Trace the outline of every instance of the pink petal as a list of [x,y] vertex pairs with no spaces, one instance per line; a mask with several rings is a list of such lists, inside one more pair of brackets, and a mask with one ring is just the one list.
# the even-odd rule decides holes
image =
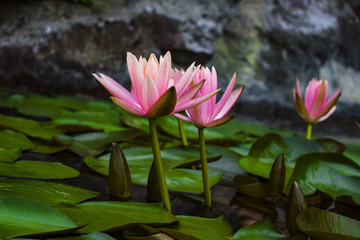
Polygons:
[[223,107],[220,111],[215,117],[214,119],[219,119],[226,115],[235,103],[241,94],[244,88],[244,86],[241,87],[237,89],[232,92],[231,93],[229,97],[223,106]]
[[160,66],[156,76],[156,78],[153,78],[158,90],[159,94],[162,95],[167,89],[170,77],[171,65],[171,57],[170,52],[167,52],[160,62]]
[[151,54],[151,55],[146,66],[145,71],[145,78],[149,76],[153,79],[155,79],[158,72],[158,68],[159,68],[157,61],[157,60],[154,54]]
[[235,72],[225,91],[218,103],[215,104],[215,106],[214,110],[212,114],[212,118],[214,119],[219,113],[222,109],[230,96],[231,93],[235,85],[236,81],[236,74]]
[[340,93],[341,89],[339,87],[333,94],[326,102],[324,106],[325,109],[329,104],[331,104],[332,101],[340,95]]
[[134,92],[139,100],[142,93],[142,87],[145,81],[144,75],[143,68],[141,68],[139,63],[135,56],[132,54],[128,52],[127,55],[127,65]]
[[142,101],[140,103],[145,111],[148,111],[153,104],[159,99],[159,94],[156,86],[154,82],[151,78],[152,77],[148,76],[145,81],[145,83],[143,87],[142,97]]
[[[211,92],[216,90],[217,88],[217,74],[215,68],[216,67],[212,67],[211,83]],[[211,98],[212,104],[214,106],[215,106],[216,100],[216,96],[215,96]]]
[[217,126],[222,125],[230,121],[235,117],[233,116],[228,116],[215,120],[208,122],[205,124],[202,125],[205,127],[213,127]]
[[184,115],[179,113],[175,113],[174,116],[181,119],[191,123],[193,123],[193,122],[189,117],[185,116]]
[[177,103],[177,104],[181,104],[192,99],[198,92],[203,85],[205,81],[206,80],[204,80],[200,82],[193,87],[191,88],[187,91],[180,97],[178,98]]
[[316,97],[316,91],[315,93],[316,88],[316,84],[317,80],[313,79],[309,82],[309,83],[306,89],[305,94],[305,101],[304,99],[305,106],[309,113],[310,113],[313,107]]
[[190,100],[181,104],[177,104],[173,112],[174,113],[180,112],[185,110],[186,109],[193,107],[205,101],[213,96],[221,90],[219,88],[218,90],[204,96],[198,97]]
[[198,69],[197,67],[197,70],[194,70],[194,67],[195,63],[192,63],[191,65],[186,71],[183,75],[175,85],[178,98],[180,96],[181,96],[184,90],[190,83],[194,75],[194,73],[196,73]]
[[320,122],[325,120],[332,114],[333,114],[337,107],[335,106],[331,108],[329,112],[320,118],[317,122]]
[[140,107],[140,106],[137,99],[127,90],[121,85],[114,80],[112,78],[100,73],[99,72],[100,78],[98,75],[94,74],[93,75],[110,93],[113,96],[123,100],[127,100],[125,99],[132,101],[136,106]]
[[[327,91],[326,88],[327,85],[326,84],[323,80],[319,80],[318,82],[317,80],[315,91],[315,98],[313,103],[309,112],[309,115],[313,118],[317,118],[321,115],[321,111],[320,111],[318,111],[322,109],[322,106],[325,102],[325,95]],[[320,112],[320,114],[318,113]]]
[[300,86],[298,78],[296,80],[296,90],[300,97],[302,98]]
[[120,99],[114,97],[110,97],[113,102],[120,107],[126,111],[132,114],[143,117],[146,115],[146,112],[134,105],[130,102],[126,102]]

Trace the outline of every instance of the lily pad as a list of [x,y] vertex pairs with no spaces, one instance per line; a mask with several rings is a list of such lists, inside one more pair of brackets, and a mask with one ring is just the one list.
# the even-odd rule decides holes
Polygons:
[[97,196],[99,193],[92,191],[84,189],[63,184],[48,182],[44,181],[21,179],[16,179],[0,178],[0,196],[11,196],[24,197],[42,202],[51,205],[55,205],[59,203],[71,203],[75,204],[80,202]]
[[73,137],[65,135],[56,137],[55,139],[62,144],[66,145],[74,152],[80,155],[87,156],[94,156],[100,154],[108,148],[110,147],[113,142],[122,142],[130,140],[142,133],[135,129],[130,129],[122,131],[114,132],[96,132],[81,134]]
[[311,207],[304,210],[298,215],[296,220],[299,227],[302,232],[304,232],[314,240],[320,239],[335,240],[339,239],[346,240],[354,240],[360,238],[360,221],[355,220],[335,213]]
[[177,239],[205,239],[210,240],[229,239],[233,232],[232,228],[229,222],[222,216],[213,219],[188,216],[176,216],[180,223],[164,228],[159,228],[157,229]]
[[355,202],[360,203],[360,167],[350,159],[340,154],[332,153],[314,153],[310,154],[304,155],[297,159],[297,163],[285,191],[288,192],[290,188],[290,183],[296,181],[301,187],[304,194],[308,195],[318,190],[327,193],[335,199],[339,196],[346,195],[351,196]]
[[159,226],[169,224],[175,222],[176,220],[175,216],[166,211],[161,203],[144,203],[128,202],[98,201],[96,202],[88,202],[73,206],[66,206],[58,208],[74,221],[78,225],[87,225],[78,231],[85,233],[100,231],[120,230],[136,224],[141,224],[153,226]]
[[322,152],[325,150],[313,141],[308,140],[302,137],[293,136],[291,137],[283,137],[279,135],[275,134],[268,134],[261,137],[256,141],[253,144],[250,149],[248,156],[244,157],[239,160],[239,164],[240,168],[249,173],[257,175],[268,179],[270,173],[271,167],[274,161],[279,154],[284,153],[285,162],[286,168],[286,183],[290,177],[292,172],[295,165],[295,159],[304,154],[314,152]]
[[79,176],[79,172],[72,168],[57,162],[48,162],[32,161],[22,160],[12,163],[0,163],[0,175],[4,176],[17,177],[29,178],[50,179],[55,179],[74,178]]
[[[200,170],[196,170],[179,168],[188,165],[199,163],[199,154],[197,150],[184,150],[180,148],[173,148],[171,149],[167,149],[161,150],[162,157],[166,177],[167,185],[170,190],[199,193],[203,191],[202,178],[202,174]],[[148,148],[133,148],[129,149],[124,149],[123,151],[128,163],[130,169],[132,181],[134,183],[146,185],[150,168],[153,161],[152,149]],[[110,154],[106,154],[97,159],[91,157],[87,157],[83,160],[90,168],[104,175],[108,175]],[[219,181],[220,181],[224,173],[217,171],[209,171],[210,186],[214,185]],[[214,156],[209,153],[208,155],[209,159],[218,159],[218,156]]]
[[109,235],[105,233],[99,232],[94,232],[92,233],[79,236],[62,237],[58,238],[49,238],[46,240],[116,240],[116,239]]
[[282,240],[286,239],[297,240],[307,240],[306,236],[301,234],[297,234],[290,238],[288,238],[284,235],[276,231],[271,222],[270,217],[265,217],[259,221],[252,224],[248,226],[244,227],[239,230],[233,235],[233,239],[259,240]]
[[[238,142],[245,142],[249,136],[243,133],[243,128],[240,127],[239,122],[234,121],[221,126],[210,128],[206,128],[205,133],[205,137],[208,142],[218,141],[222,141],[223,145],[225,141]],[[165,118],[161,118],[157,120],[157,123],[159,130],[164,132],[172,136],[179,138],[178,123],[177,118],[172,116]],[[198,130],[195,126],[188,122],[184,121],[184,129],[186,133],[187,138],[194,141],[198,141]]]
[[0,127],[4,128],[8,128],[25,134],[25,135],[37,138],[39,138],[47,140],[51,140],[54,136],[63,135],[65,132],[65,130],[53,128],[45,127],[42,126],[39,122],[32,120],[21,118],[13,117],[2,115],[0,113]]
[[13,237],[40,234],[64,233],[76,230],[79,227],[65,215],[56,209],[37,201],[25,198],[16,197],[0,196],[0,238],[5,239]]
[[0,147],[2,148],[9,149],[13,149],[19,147],[23,150],[27,150],[32,149],[35,147],[33,143],[23,134],[16,132],[15,132],[11,130],[8,129],[4,130],[0,130]]
[[22,152],[21,147],[16,147],[12,149],[8,149],[0,148],[0,163],[3,162],[7,163],[11,163],[13,162],[21,156]]
[[50,154],[59,152],[64,150],[67,149],[67,146],[53,142],[37,140],[38,139],[32,139],[32,141],[35,145],[35,148],[30,151],[35,152],[42,153],[46,153]]

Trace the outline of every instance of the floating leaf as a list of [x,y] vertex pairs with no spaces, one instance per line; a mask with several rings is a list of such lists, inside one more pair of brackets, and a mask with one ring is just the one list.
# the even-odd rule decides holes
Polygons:
[[74,152],[80,155],[87,156],[93,156],[97,155],[101,153],[110,147],[113,142],[122,142],[127,141],[134,138],[142,133],[137,130],[132,129],[128,130],[114,132],[95,132],[82,134],[72,137],[66,135],[55,137],[56,141],[68,146]]
[[[239,123],[240,122],[234,121],[224,125],[212,128],[207,128],[205,132],[205,137],[207,142],[217,141],[217,142],[221,140],[223,144],[226,140],[233,142],[242,142],[247,141],[248,135],[241,133],[243,129]],[[160,132],[164,132],[172,136],[179,138],[178,125],[176,117],[167,117],[165,118],[161,118],[157,119],[157,124]],[[184,128],[186,135],[190,140],[197,141],[198,137],[198,132],[197,128],[190,123],[184,121]]]
[[[170,149],[161,150],[162,159],[163,159],[165,173],[166,177],[167,185],[170,190],[190,192],[198,193],[203,192],[202,178],[202,174],[200,170],[184,169],[179,167],[191,164],[198,162],[199,154],[197,151],[190,149],[186,151],[180,148],[174,148]],[[151,148],[133,148],[129,149],[124,149],[123,151],[128,163],[130,169],[132,181],[134,183],[146,185],[151,165],[153,161],[153,157]],[[108,175],[109,158],[109,154],[105,154],[98,159],[95,158],[87,157],[83,160],[90,168],[104,175]],[[211,186],[220,181],[224,173],[215,171],[209,171],[209,177]],[[209,159],[218,157],[209,154]]]
[[346,145],[346,148],[343,154],[347,157],[351,159],[353,161],[358,165],[360,166],[360,145]]
[[314,240],[320,239],[333,240],[341,239],[344,240],[354,240],[360,238],[360,221],[355,220],[335,213],[311,207],[299,213],[297,219],[297,223],[301,231],[304,232]]
[[337,141],[329,138],[320,138],[315,140],[315,142],[323,148],[324,148],[326,152],[333,152],[341,154],[343,153],[345,149],[345,145],[340,142]]
[[214,219],[188,216],[176,216],[180,223],[164,228],[159,228],[157,229],[177,239],[203,239],[212,240],[227,239],[231,237],[233,231],[231,226],[229,222],[222,216]]
[[67,146],[60,144],[62,145],[53,142],[37,140],[36,139],[32,139],[32,142],[35,144],[35,148],[31,151],[34,152],[42,153],[46,153],[50,154],[59,152],[64,150],[68,147]]
[[5,239],[13,237],[38,234],[64,233],[73,231],[79,228],[67,216],[56,209],[37,201],[25,198],[16,197],[0,196],[0,239]]
[[78,176],[79,172],[73,168],[69,167],[57,162],[48,162],[32,161],[23,160],[13,163],[0,163],[0,175],[4,176],[19,177],[28,178],[51,179],[56,179],[73,178]]
[[21,147],[16,147],[12,149],[8,149],[0,148],[0,163],[2,162],[7,163],[11,163],[13,162],[21,156],[22,152]]
[[5,130],[0,130],[0,147],[3,148],[8,149],[12,149],[20,147],[23,150],[27,150],[32,149],[35,147],[33,143],[24,135],[20,133],[12,131],[12,130],[7,129]]
[[51,205],[55,205],[59,203],[71,203],[75,204],[80,202],[97,196],[99,194],[97,192],[91,191],[84,189],[63,184],[35,180],[17,179],[0,178],[0,196],[13,196],[24,197],[42,202]]
[[98,201],[96,202],[88,202],[73,206],[66,206],[58,208],[79,225],[83,225],[88,224],[83,228],[78,231],[84,233],[88,233],[96,231],[117,230],[124,229],[135,224],[142,224],[152,226],[158,226],[172,223],[176,221],[176,218],[163,208],[162,203],[144,203],[128,202]]
[[323,148],[318,145],[313,141],[308,140],[302,137],[283,137],[279,135],[275,134],[268,134],[261,137],[251,146],[248,156],[244,157],[239,160],[239,164],[240,168],[249,173],[251,173],[265,178],[269,177],[271,167],[275,159],[279,154],[284,153],[285,162],[286,170],[286,183],[290,176],[292,172],[295,165],[295,159],[300,156],[307,153],[314,152],[320,152],[324,151]]
[[47,240],[116,240],[116,239],[109,235],[105,233],[99,232],[94,232],[92,233],[79,236],[62,237],[58,238],[47,238]]
[[[360,167],[350,159],[342,155],[334,153],[311,153],[298,158],[294,171],[288,183],[296,181],[301,187],[305,195],[309,195],[317,190],[324,192],[332,196],[334,199],[339,196],[346,195],[352,196],[355,202],[360,203]],[[289,183],[286,188],[287,193],[290,188]]]
[[5,128],[9,128],[16,131],[20,132],[32,137],[39,138],[47,140],[51,140],[54,136],[63,135],[65,132],[65,130],[53,128],[43,127],[39,122],[32,120],[21,118],[13,117],[2,115],[0,113],[0,127]]
[[286,238],[286,236],[276,231],[271,222],[270,217],[265,217],[259,221],[252,224],[248,226],[244,227],[239,230],[233,235],[233,239],[240,239],[259,240],[275,240],[282,239]]

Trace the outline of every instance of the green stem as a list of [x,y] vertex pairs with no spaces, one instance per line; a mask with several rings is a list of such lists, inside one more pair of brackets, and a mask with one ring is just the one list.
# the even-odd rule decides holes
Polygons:
[[312,125],[313,124],[308,124],[307,128],[306,137],[309,141],[311,139]]
[[210,186],[208,174],[208,169],[206,153],[205,141],[204,132],[204,128],[198,128],[199,140],[200,150],[200,154],[202,169],[203,185],[204,189],[205,203],[206,206],[210,206],[212,205],[211,198]]
[[188,144],[185,129],[184,131],[183,120],[178,118],[177,121],[178,119],[178,127],[181,140],[182,144],[184,147],[188,146]]
[[160,148],[159,145],[157,132],[156,127],[155,119],[149,119],[150,138],[151,140],[155,166],[156,167],[159,181],[161,199],[162,199],[164,206],[164,208],[170,212],[171,212],[171,206],[165,178],[163,166],[161,158]]

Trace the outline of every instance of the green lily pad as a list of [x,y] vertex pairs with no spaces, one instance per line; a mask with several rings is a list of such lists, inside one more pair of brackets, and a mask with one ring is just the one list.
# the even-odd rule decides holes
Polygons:
[[39,138],[47,140],[51,140],[54,136],[63,135],[65,132],[65,130],[53,128],[43,127],[39,122],[32,120],[21,118],[13,117],[2,115],[0,113],[0,127],[4,128],[8,128],[25,134],[32,137]]
[[293,136],[289,137],[283,137],[279,135],[275,134],[268,134],[261,137],[256,141],[253,144],[250,149],[248,156],[244,157],[239,160],[239,164],[240,168],[247,172],[266,178],[268,178],[270,173],[271,167],[274,161],[279,154],[284,153],[285,162],[286,168],[286,183],[290,177],[292,172],[295,165],[295,159],[304,154],[314,152],[322,152],[325,150],[313,141],[308,140],[302,137]]
[[61,238],[49,238],[46,240],[116,240],[116,239],[109,235],[105,233],[99,232],[94,232],[92,233],[79,236],[59,237]]
[[297,234],[293,236],[290,238],[288,238],[284,235],[276,231],[271,222],[270,217],[265,217],[259,221],[252,224],[248,226],[244,227],[239,230],[233,235],[233,239],[257,240],[281,240],[285,239],[298,240],[307,240],[306,236],[301,234]]
[[351,196],[355,202],[360,203],[360,167],[350,159],[340,154],[332,153],[313,153],[311,154],[303,155],[297,159],[297,163],[288,184],[286,188],[286,192],[289,191],[291,183],[295,181],[300,185],[304,194],[308,195],[318,190],[327,193],[335,199],[339,196],[346,195]]
[[77,224],[80,225],[87,225],[78,231],[84,233],[88,233],[97,231],[120,230],[136,224],[141,224],[153,226],[157,226],[169,224],[175,222],[176,220],[175,216],[166,211],[161,203],[149,203],[121,202],[105,201],[107,202],[96,201],[98,202],[88,202],[73,206],[65,206],[58,209],[63,212]]
[[130,129],[122,131],[114,132],[95,132],[82,134],[72,137],[65,135],[56,137],[55,139],[62,144],[66,145],[74,152],[80,155],[87,156],[94,156],[100,154],[104,151],[110,147],[113,142],[122,142],[130,140],[142,133],[135,129]]
[[157,229],[177,239],[202,239],[213,240],[226,239],[230,238],[233,232],[232,228],[229,222],[222,216],[213,219],[188,216],[177,216],[177,218],[180,222],[178,224],[174,225],[164,228],[159,228]]
[[12,130],[7,129],[5,130],[0,130],[0,148],[11,149],[18,148],[16,147],[21,147],[22,150],[27,150],[32,149],[35,147],[33,143],[24,135],[20,133],[12,131]]
[[22,152],[21,147],[16,147],[12,149],[8,149],[0,148],[0,163],[3,162],[7,163],[11,163],[13,162],[21,156]]
[[339,239],[346,240],[351,240],[360,239],[360,221],[355,220],[335,213],[311,207],[302,211],[297,217],[296,221],[301,231],[305,233],[313,239],[320,239],[335,240]]
[[[180,167],[193,164],[199,162],[199,155],[198,151],[189,149],[190,150],[184,150],[180,148],[173,148],[171,149],[167,149],[161,150],[162,158],[164,165],[164,169],[168,188],[171,190],[198,193],[203,192],[202,178],[202,174],[200,170],[185,169]],[[152,150],[149,148],[132,148],[130,149],[124,149],[123,151],[128,163],[130,169],[132,181],[134,183],[145,185],[147,184],[148,176],[153,160]],[[83,160],[90,168],[104,175],[108,175],[110,153],[97,158],[87,157]],[[210,185],[213,186],[219,181],[220,181],[224,173],[217,171],[210,171],[209,174]],[[209,153],[208,155],[209,159],[217,159],[219,158]]]
[[271,222],[270,217],[265,217],[259,221],[252,224],[248,226],[242,228],[236,232],[233,236],[234,239],[240,239],[259,240],[278,240],[286,238],[286,236],[276,231]]
[[0,178],[0,196],[11,196],[24,197],[42,202],[51,205],[55,205],[59,203],[71,203],[75,204],[80,202],[97,196],[99,193],[92,191],[84,189],[63,184],[48,182],[44,181],[21,179],[16,179]]
[[[220,140],[223,145],[226,141],[235,142],[245,142],[249,136],[243,133],[243,128],[239,127],[239,122],[234,121],[217,127],[206,128],[205,133],[205,137],[207,142],[219,142]],[[179,138],[178,123],[177,118],[170,116],[172,117],[161,118],[157,119],[157,125],[160,131],[164,132],[172,136]],[[198,141],[198,130],[193,124],[183,121],[184,127],[186,134],[187,138],[194,141]]]
[[25,198],[16,197],[0,196],[0,238],[5,239],[13,237],[40,234],[64,233],[76,230],[79,227],[65,215],[56,209],[37,201]]
[[346,145],[346,148],[343,154],[347,157],[354,161],[356,163],[360,166],[360,146],[358,145]]
[[67,146],[60,144],[55,143],[53,142],[37,140],[38,139],[32,139],[32,141],[35,145],[35,148],[30,151],[40,153],[46,153],[50,154],[59,152],[64,150],[67,149]]
[[12,163],[0,163],[0,175],[4,176],[17,177],[29,178],[50,179],[55,179],[74,178],[79,176],[79,172],[72,168],[57,162],[48,162],[32,161],[22,160]]

